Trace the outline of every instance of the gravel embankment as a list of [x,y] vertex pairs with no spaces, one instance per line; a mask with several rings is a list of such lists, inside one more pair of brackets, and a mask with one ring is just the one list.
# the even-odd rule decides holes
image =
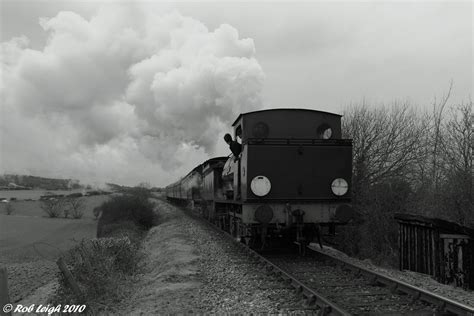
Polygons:
[[[326,246],[323,251],[361,267],[368,269],[372,271],[378,272],[396,279],[432,292],[442,296],[464,304],[474,308],[474,291],[466,291],[458,287],[439,283],[428,275],[410,271],[402,271],[386,268],[379,267],[374,265],[368,260],[360,260],[350,257],[343,253],[333,248]],[[319,248],[316,244],[313,244],[314,247]]]
[[144,272],[136,286],[135,294],[127,301],[122,303],[117,310],[122,314],[149,314],[204,313],[208,314],[237,313],[271,313],[312,314],[318,311],[310,308],[306,309],[304,303],[294,290],[279,282],[272,276],[267,276],[251,257],[237,252],[237,246],[203,222],[191,217],[181,210],[162,201],[157,201],[162,223],[150,231],[144,243],[144,249],[146,253]]

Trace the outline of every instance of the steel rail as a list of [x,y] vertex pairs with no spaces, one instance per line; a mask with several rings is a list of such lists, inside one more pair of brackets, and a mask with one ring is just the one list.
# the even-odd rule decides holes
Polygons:
[[438,310],[451,313],[462,316],[474,316],[474,308],[426,290],[396,279],[354,264],[330,254],[324,252],[317,248],[312,246],[308,246],[309,250],[316,252],[332,259],[353,271],[370,278],[375,282],[377,282],[389,287],[394,291],[398,291],[410,295],[416,300],[421,300],[437,306]]
[[231,236],[224,232],[228,236],[230,237],[241,246],[243,250],[247,252],[266,266],[267,271],[273,273],[279,278],[285,281],[290,285],[294,287],[296,291],[305,297],[309,306],[316,305],[321,308],[319,315],[342,315],[347,316],[351,314],[316,291],[308,287],[293,276],[268,260],[252,249],[241,243],[234,240]]
[[305,285],[293,276],[277,266],[249,247],[238,241],[228,233],[190,210],[183,209],[187,212],[186,213],[206,224],[217,232],[222,234],[226,238],[230,239],[235,244],[239,246],[244,251],[257,260],[266,267],[266,271],[285,281],[306,299],[306,303],[310,306],[317,306],[321,309],[318,313],[319,316],[346,316],[353,315],[325,297],[321,294],[310,288]]

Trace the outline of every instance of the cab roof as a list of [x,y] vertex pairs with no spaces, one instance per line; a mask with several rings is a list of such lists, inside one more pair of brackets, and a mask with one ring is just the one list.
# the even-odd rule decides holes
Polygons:
[[244,116],[263,112],[269,112],[288,111],[306,111],[316,113],[318,113],[335,116],[342,117],[342,115],[337,114],[323,111],[310,109],[294,108],[276,108],[274,109],[270,109],[253,111],[244,113],[241,113],[233,123],[232,126],[235,126],[240,119]]

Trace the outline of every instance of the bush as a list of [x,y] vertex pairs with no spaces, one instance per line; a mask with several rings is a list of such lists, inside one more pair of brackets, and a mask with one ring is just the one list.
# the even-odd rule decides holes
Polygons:
[[132,188],[127,188],[122,190],[124,194],[126,194],[136,196],[141,198],[142,199],[147,199],[151,197],[151,192],[149,189],[142,187],[130,187]]
[[80,244],[69,251],[65,257],[65,261],[79,287],[85,296],[81,298],[76,297],[63,276],[59,278],[59,286],[54,301],[80,304],[85,303],[96,311],[107,302],[106,306],[112,306],[123,298],[128,295],[126,288],[119,283],[136,273],[140,257],[137,244],[131,242],[127,236],[120,238],[104,238],[88,240],[88,241],[83,240]]
[[74,219],[79,219],[83,217],[85,207],[86,207],[85,201],[83,198],[79,197],[68,197],[67,199],[66,197],[66,202],[69,207],[71,214]]
[[84,211],[81,209],[73,209],[71,213],[73,218],[75,219],[79,219],[83,217]]
[[79,198],[83,196],[82,193],[73,193],[68,195],[65,197],[72,198]]
[[98,219],[101,214],[102,210],[101,211],[101,207],[95,207],[93,210],[93,214],[96,220],[97,219]]
[[60,216],[63,210],[64,203],[63,199],[51,198],[50,199],[44,200],[41,201],[40,206],[47,215],[51,218],[55,218]]
[[125,221],[130,221],[144,229],[148,229],[157,224],[157,217],[154,211],[154,204],[150,202],[147,195],[142,192],[138,192],[138,194],[132,194],[128,193],[123,195],[113,197],[109,200],[103,203],[100,207],[102,213],[99,220],[97,228],[97,237],[105,236],[103,229],[107,225]]
[[11,202],[9,203],[7,203],[5,209],[7,215],[11,215],[14,211],[14,207]]
[[351,256],[356,256],[360,254],[361,227],[362,223],[352,223],[341,227],[337,229],[340,231],[336,237],[336,242],[338,246],[339,250],[340,250],[347,254]]
[[134,279],[133,275],[138,272],[138,264],[142,257],[139,246],[146,229],[156,224],[156,216],[153,210],[155,205],[148,200],[148,196],[139,191],[114,197],[93,210],[94,216],[99,217],[97,236],[102,238],[94,239],[90,241],[83,241],[69,252],[65,259],[84,296],[80,298],[76,297],[61,274],[60,284],[53,303],[67,302],[71,304],[85,304],[92,309],[92,313],[103,312],[111,313],[110,309],[104,310],[106,306],[115,306],[124,298],[130,296],[131,284]]
[[369,190],[371,194],[366,197],[363,205],[356,205],[357,209],[363,214],[363,221],[357,221],[350,225],[343,226],[338,237],[339,249],[352,256],[357,256],[363,258],[370,258],[374,263],[389,266],[396,267],[398,263],[397,257],[398,247],[398,223],[393,219],[394,214],[403,212],[408,207],[412,194],[408,186],[405,182],[398,179],[391,179],[391,181],[382,182],[371,186]]
[[145,230],[139,227],[131,221],[125,221],[104,225],[102,229],[102,233],[104,237],[115,237],[119,238],[128,237],[132,243],[137,244],[141,241],[142,237],[144,236]]

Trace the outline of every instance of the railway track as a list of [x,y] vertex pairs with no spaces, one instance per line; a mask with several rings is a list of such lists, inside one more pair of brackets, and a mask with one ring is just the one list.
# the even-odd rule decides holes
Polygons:
[[384,288],[390,290],[390,293],[399,295],[400,294],[410,298],[411,302],[410,305],[415,307],[414,303],[428,304],[435,308],[435,313],[446,315],[459,315],[474,316],[474,308],[447,298],[437,294],[412,285],[407,283],[368,269],[361,267],[355,265],[342,259],[321,251],[316,247],[308,247],[308,249],[317,254],[318,257],[334,265],[350,274],[369,281],[369,283],[380,288]]
[[[272,266],[283,271],[291,277],[299,281],[309,289],[304,295],[310,300],[317,302],[318,295],[324,298],[325,314],[344,315],[466,315],[474,316],[474,308],[459,303],[395,279],[386,276],[354,265],[350,263],[320,251],[316,248],[310,247],[306,257],[300,257],[293,255],[275,253],[263,255],[263,261],[269,261]],[[309,294],[310,291],[317,291],[318,294]]]
[[220,232],[227,238],[239,245],[243,251],[254,258],[267,274],[271,274],[286,285],[294,288],[306,301],[306,306],[321,315],[451,315],[474,316],[474,308],[448,299],[436,294],[370,270],[360,267],[312,247],[308,247],[307,255],[302,257],[295,254],[274,252],[265,254],[260,254],[241,243],[236,241],[232,236],[192,213],[193,217],[198,218]]
[[327,260],[318,260],[311,256],[302,257],[273,255],[267,255],[266,258],[273,263],[296,278],[300,280],[311,289],[316,289],[329,300],[351,315],[363,315],[367,314],[374,315],[404,314],[421,315],[432,315],[435,307],[427,305],[417,301],[414,301],[405,295],[398,295],[387,288],[377,286],[377,284],[374,280],[363,275],[357,274],[350,270],[335,264],[331,261]]
[[319,315],[455,315],[474,316],[474,308],[448,299],[436,294],[389,277],[354,265],[341,259],[322,252],[315,248],[308,247],[307,255],[302,257],[287,253],[281,254],[276,253],[260,254],[242,244],[243,249],[258,260],[267,273],[272,274],[283,282],[294,287],[306,300],[307,306],[319,306]]

